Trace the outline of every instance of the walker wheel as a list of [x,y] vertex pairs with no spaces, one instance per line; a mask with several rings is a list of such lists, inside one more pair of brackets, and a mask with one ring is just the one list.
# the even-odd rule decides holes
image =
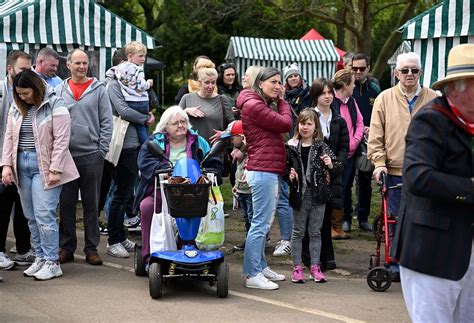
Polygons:
[[378,292],[383,292],[387,290],[390,286],[392,282],[390,272],[389,270],[383,267],[375,267],[370,270],[367,276],[367,282],[370,288],[375,291]]
[[161,265],[155,262],[155,263],[150,264],[149,269],[149,290],[150,296],[154,299],[156,299],[161,298],[162,294],[162,290],[163,280],[161,269]]

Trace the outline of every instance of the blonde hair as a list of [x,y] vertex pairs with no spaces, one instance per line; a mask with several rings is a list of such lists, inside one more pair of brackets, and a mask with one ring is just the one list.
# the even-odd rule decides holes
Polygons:
[[303,122],[305,122],[309,120],[313,122],[315,125],[315,130],[313,134],[313,138],[317,141],[323,141],[323,136],[322,129],[320,124],[318,112],[317,112],[313,109],[309,108],[305,108],[307,109],[302,110],[298,116],[296,122],[295,132],[293,138],[293,139],[298,140],[302,139],[301,138],[301,134],[299,132],[299,124]]
[[127,56],[131,54],[131,55],[135,54],[139,52],[143,52],[146,56],[147,52],[147,50],[145,46],[141,43],[137,41],[133,41],[125,45],[125,52]]
[[254,84],[256,78],[259,73],[263,68],[263,67],[255,65],[251,65],[253,66],[249,66],[245,72],[245,74],[247,74],[249,80],[247,86],[247,82],[245,82],[246,86],[245,88],[250,89],[251,89],[253,84]]
[[201,81],[206,77],[215,77],[217,80],[218,74],[215,68],[210,68],[204,67],[206,68],[200,68],[197,70],[198,74],[198,80]]

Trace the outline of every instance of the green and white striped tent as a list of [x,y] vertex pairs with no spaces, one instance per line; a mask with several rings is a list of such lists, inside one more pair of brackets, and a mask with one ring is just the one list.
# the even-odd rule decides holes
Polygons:
[[240,37],[231,37],[225,60],[235,64],[240,76],[242,76],[247,68],[252,65],[256,65],[268,67],[272,66],[281,70],[292,63],[297,63],[301,69],[303,77],[310,85],[315,78],[324,77],[330,78],[334,75],[339,57],[333,44],[332,40],[293,40],[271,39]]
[[444,77],[446,69],[449,50],[455,45],[465,43],[474,43],[474,0],[446,0],[433,7],[405,23],[400,29],[403,31],[403,39],[410,42],[412,50],[418,53],[421,58],[421,62],[424,72],[420,82],[426,86],[430,86],[439,79]]
[[0,79],[6,74],[6,56],[13,48],[28,52],[48,46],[59,52],[68,52],[75,48],[80,48],[89,52],[92,51],[98,53],[99,75],[93,75],[101,79],[105,78],[105,72],[112,64],[111,58],[115,50],[122,47],[130,41],[140,41],[149,49],[157,48],[157,43],[153,37],[98,4],[93,0],[9,0],[0,2]]

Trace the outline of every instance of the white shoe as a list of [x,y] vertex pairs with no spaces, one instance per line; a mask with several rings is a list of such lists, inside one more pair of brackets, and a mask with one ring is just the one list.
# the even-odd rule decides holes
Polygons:
[[246,282],[246,287],[249,288],[259,289],[268,290],[275,290],[279,288],[278,284],[275,283],[269,280],[261,273],[260,273],[253,277],[247,277]]
[[277,245],[273,253],[273,256],[283,256],[290,255],[291,253],[291,248],[290,241],[286,240],[281,240]]
[[135,249],[135,243],[128,239],[127,239],[122,242],[121,243],[121,244],[125,249],[128,252],[133,252]]
[[286,279],[284,275],[283,274],[279,274],[271,270],[270,267],[265,267],[267,268],[263,269],[262,273],[265,277],[266,278],[272,281],[283,281]]
[[45,260],[38,257],[36,257],[32,265],[27,269],[23,272],[23,275],[27,277],[31,277],[41,269],[45,262]]
[[107,247],[107,254],[114,257],[121,258],[128,258],[131,256],[121,243],[115,243],[117,244],[109,245]]
[[22,266],[29,265],[33,263],[36,257],[34,252],[32,251],[34,250],[30,250],[23,254],[21,254],[17,253],[13,260],[17,265]]
[[0,252],[0,269],[3,270],[8,270],[12,268],[15,264],[4,252]]
[[49,280],[57,277],[61,277],[63,274],[60,265],[58,261],[53,261],[47,260],[49,261],[45,261],[44,265],[42,266],[40,270],[33,275],[35,279],[40,280]]

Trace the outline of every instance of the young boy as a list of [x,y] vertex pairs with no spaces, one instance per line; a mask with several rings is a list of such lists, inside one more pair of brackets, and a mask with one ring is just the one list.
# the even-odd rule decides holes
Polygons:
[[[246,152],[242,125],[242,121],[238,120],[231,123],[229,127],[230,134],[233,135],[231,139],[234,149],[238,149],[243,156],[237,160],[237,169],[235,175],[235,184],[232,190],[234,194],[236,194],[239,201],[242,212],[246,234],[249,230],[251,221],[253,216],[252,197],[251,191],[245,179],[244,167],[248,157]],[[234,246],[234,249],[240,251],[245,249],[245,241],[240,245]]]
[[[147,51],[145,46],[138,42],[134,41],[124,46],[128,61],[119,64],[115,70],[116,77],[121,87],[122,93],[129,107],[143,114],[148,114],[149,110],[149,105],[148,90],[153,84],[153,79],[145,80],[145,77],[143,67],[146,57]],[[148,137],[147,127],[143,124],[133,124],[137,130],[137,133],[140,144],[146,141]]]

